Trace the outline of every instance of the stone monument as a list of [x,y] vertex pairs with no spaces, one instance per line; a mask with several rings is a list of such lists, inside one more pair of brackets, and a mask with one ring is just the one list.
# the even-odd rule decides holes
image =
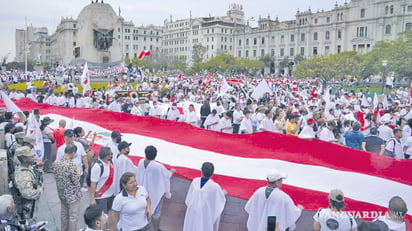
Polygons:
[[99,64],[121,61],[122,56],[121,53],[121,39],[118,39],[121,35],[123,19],[117,16],[114,10],[109,4],[103,3],[98,3],[96,0],[96,3],[92,3],[83,8],[78,17],[78,25],[77,38],[75,52],[75,57],[91,62]]

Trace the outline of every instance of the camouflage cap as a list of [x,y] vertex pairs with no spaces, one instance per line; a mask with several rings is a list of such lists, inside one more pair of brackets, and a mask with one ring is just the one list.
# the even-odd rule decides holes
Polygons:
[[26,146],[22,146],[24,147],[20,147],[16,149],[15,154],[16,156],[20,156],[31,157],[35,155],[32,153],[30,148]]
[[24,139],[26,135],[25,134],[24,132],[18,132],[14,134],[16,139]]
[[31,145],[35,146],[36,144],[36,138],[34,136],[28,135],[30,136],[26,136],[23,141],[24,142],[30,143]]

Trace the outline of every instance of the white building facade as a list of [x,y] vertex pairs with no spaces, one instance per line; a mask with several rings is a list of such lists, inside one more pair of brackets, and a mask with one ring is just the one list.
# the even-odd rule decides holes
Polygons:
[[[203,47],[202,62],[223,53],[250,59],[260,59],[265,56],[272,60],[271,71],[277,70],[279,63],[286,60],[293,61],[298,57],[307,58],[317,55],[326,55],[355,50],[359,53],[369,52],[377,42],[383,40],[391,41],[397,39],[400,33],[412,29],[412,0],[353,0],[342,5],[337,5],[331,10],[315,12],[309,9],[305,11],[297,11],[294,20],[280,21],[267,16],[254,19],[245,19],[243,8],[240,4],[231,4],[225,16],[217,17],[190,17],[186,19],[173,20],[171,16],[162,26],[136,26],[130,21],[125,21],[121,16],[113,16],[114,29],[112,45],[119,47],[113,50],[108,49],[104,54],[117,53],[107,61],[120,61],[126,57],[133,58],[139,55],[142,50],[151,50],[155,58],[164,59],[168,61],[179,60],[189,65],[193,64],[193,47],[197,45]],[[36,51],[30,51],[30,58],[40,58],[45,62],[65,64],[70,62],[78,56],[82,57],[82,51],[89,49],[90,45],[81,45],[86,38],[79,38],[79,19],[63,18],[56,30],[51,36],[44,36],[44,31],[37,36],[28,37],[30,44],[44,44],[36,46]],[[16,30],[16,54],[18,62],[24,56],[22,50],[24,46],[24,30]],[[105,3],[93,3],[84,8],[110,8],[109,12],[114,12],[111,6]],[[257,27],[248,26],[252,21]],[[99,63],[104,61],[98,58]],[[91,13],[98,11],[92,9]]]

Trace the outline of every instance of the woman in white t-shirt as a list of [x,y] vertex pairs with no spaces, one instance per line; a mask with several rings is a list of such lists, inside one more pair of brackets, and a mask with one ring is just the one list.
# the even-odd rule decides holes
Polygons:
[[122,190],[115,198],[113,202],[112,208],[112,212],[110,218],[110,231],[115,231],[116,225],[118,230],[127,231],[131,230],[138,231],[145,231],[150,229],[149,222],[151,215],[151,204],[150,199],[146,190],[143,186],[137,184],[135,174],[130,172],[126,172],[121,176],[120,182]]
[[50,168],[52,163],[51,162],[52,157],[51,150],[52,146],[55,142],[55,141],[52,128],[47,127],[54,121],[50,117],[46,116],[41,121],[40,129],[42,133],[42,134],[44,149],[43,161],[44,161],[43,171],[47,173],[51,172]]

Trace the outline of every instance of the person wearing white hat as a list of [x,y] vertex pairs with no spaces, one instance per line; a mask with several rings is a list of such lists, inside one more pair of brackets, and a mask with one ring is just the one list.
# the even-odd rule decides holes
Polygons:
[[276,216],[276,224],[280,230],[293,230],[297,220],[300,216],[303,209],[301,205],[296,206],[290,196],[288,195],[280,189],[283,183],[283,179],[287,179],[287,174],[283,173],[276,169],[272,169],[267,175],[267,179],[268,185],[257,189],[245,205],[245,210],[249,215],[247,223],[247,227],[249,231],[262,231],[267,230],[268,218],[270,216]]

